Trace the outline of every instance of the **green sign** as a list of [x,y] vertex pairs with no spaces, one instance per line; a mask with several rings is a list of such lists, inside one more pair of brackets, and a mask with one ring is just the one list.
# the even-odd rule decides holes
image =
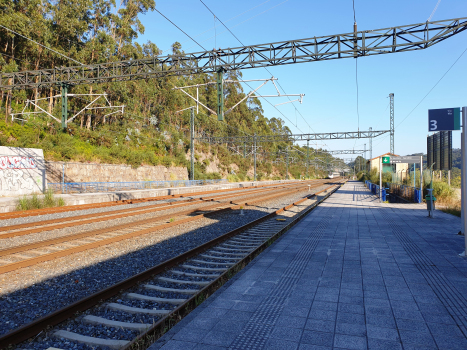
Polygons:
[[385,164],[390,164],[390,156],[386,156],[382,157],[382,163]]

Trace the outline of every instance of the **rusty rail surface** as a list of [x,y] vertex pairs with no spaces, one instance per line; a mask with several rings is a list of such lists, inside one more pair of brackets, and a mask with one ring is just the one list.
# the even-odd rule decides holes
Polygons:
[[[132,204],[145,202],[162,200],[176,198],[180,198],[221,192],[240,191],[246,189],[276,186],[280,184],[270,184],[268,185],[260,185],[229,189],[222,189],[189,193],[169,195],[163,196],[149,197],[137,199],[130,199],[88,204],[50,208],[45,208],[16,212],[4,213],[0,213],[0,220],[31,216],[43,215],[71,211],[93,209],[112,206]],[[298,182],[290,182],[294,184]]]
[[[129,239],[185,223],[220,214],[226,211],[237,208],[241,206],[250,206],[256,203],[282,196],[287,193],[295,192],[303,190],[307,185],[300,185],[293,188],[282,189],[273,191],[265,196],[255,197],[255,200],[251,201],[235,203],[233,201],[216,203],[199,208],[191,209],[180,212],[176,214],[168,214],[153,218],[118,225],[74,234],[43,241],[37,242],[0,250],[0,256],[6,256],[25,251],[49,246],[57,244],[79,240],[89,237],[126,229],[132,227],[155,223],[156,226],[118,235],[110,238],[105,238],[95,242],[82,244],[75,247],[66,248],[56,252],[43,254],[39,256],[7,264],[0,266],[0,274],[7,273],[22,268],[32,266],[37,264],[84,251],[97,248],[106,245]],[[211,209],[215,209],[212,212],[200,214],[193,216],[176,220],[168,223],[158,224],[157,223],[164,220],[184,216]],[[320,184],[314,184],[313,188],[322,185]],[[255,196],[258,194],[254,193],[246,196]],[[64,225],[71,226],[69,223]],[[217,207],[225,206],[221,208]]]
[[[340,185],[333,184],[325,189],[316,193],[307,196],[300,200],[242,226],[171,259],[129,278],[126,279],[69,305],[41,318],[20,327],[0,337],[0,348],[20,343],[36,335],[47,328],[58,324],[73,316],[78,312],[82,312],[118,294],[124,290],[128,289],[139,283],[149,279],[158,274],[162,273],[168,269],[180,264],[184,261],[213,247],[253,226],[257,225],[304,201],[330,189],[336,186],[336,190]],[[166,326],[164,322],[169,317],[182,313],[182,306],[174,310],[171,314],[156,323],[147,333],[156,331]],[[182,305],[184,306],[194,302],[196,296],[194,296]],[[226,272],[210,284],[211,288],[221,277],[225,277]],[[255,250],[253,254],[269,242],[265,242],[262,246]],[[209,287],[208,285],[199,292],[205,292]],[[319,203],[315,203],[312,207],[316,206]],[[240,207],[239,203],[234,206]],[[302,217],[300,214],[298,219]],[[137,341],[140,337],[134,340]],[[254,203],[250,201],[249,204]]]

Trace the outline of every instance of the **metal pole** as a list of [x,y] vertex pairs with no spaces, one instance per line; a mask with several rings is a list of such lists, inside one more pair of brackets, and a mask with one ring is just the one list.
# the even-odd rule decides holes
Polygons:
[[379,192],[380,204],[382,201],[382,155],[380,158],[380,175],[379,173],[380,177],[380,181]]
[[66,130],[67,126],[68,113],[67,94],[68,85],[66,84],[61,84],[61,98],[62,106],[61,125],[63,130]]
[[289,165],[289,146],[287,146],[286,151],[286,178],[288,181],[289,177],[288,173]]
[[370,133],[369,142],[369,157],[370,159],[374,158],[372,156],[372,127],[369,128]]
[[390,93],[389,95],[390,99],[390,153],[393,154],[394,154],[394,93]]
[[218,103],[217,108],[218,120],[223,122],[224,118],[224,102],[223,81],[223,77],[224,69],[221,67],[217,72],[217,87]]
[[257,146],[256,132],[254,135],[254,181],[256,181],[256,164],[257,160],[256,155],[256,144]]
[[308,179],[309,177],[309,141],[307,138],[307,150],[306,171],[306,175]]
[[194,180],[194,134],[194,108],[191,108],[190,123],[190,141],[191,161],[191,180]]
[[243,157],[244,158],[246,158],[246,141],[244,141]]
[[420,186],[421,198],[423,201],[423,156],[421,156],[420,159]]
[[414,162],[413,167],[413,177],[414,175],[413,184],[414,190],[416,185],[416,183],[415,185],[416,171],[416,165]]
[[463,254],[460,255],[466,256],[467,246],[466,222],[467,214],[467,204],[466,206],[467,192],[466,180],[467,172],[467,154],[466,150],[467,140],[467,134],[466,130],[467,126],[467,107],[462,107],[462,131],[463,129],[462,136],[462,186],[461,195],[462,201],[462,209],[463,219],[462,226],[463,224],[462,230],[464,234],[465,240],[465,249]]

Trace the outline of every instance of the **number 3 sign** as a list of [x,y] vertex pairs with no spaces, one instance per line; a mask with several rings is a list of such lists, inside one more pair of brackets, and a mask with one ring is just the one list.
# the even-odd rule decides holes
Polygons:
[[434,132],[441,131],[456,130],[460,130],[460,108],[447,108],[445,109],[430,109],[428,112],[429,131]]

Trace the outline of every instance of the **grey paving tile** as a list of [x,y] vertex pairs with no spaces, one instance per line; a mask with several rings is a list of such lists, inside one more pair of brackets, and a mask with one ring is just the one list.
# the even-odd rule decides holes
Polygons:
[[423,321],[418,321],[403,319],[396,319],[397,328],[403,330],[415,331],[428,332],[429,330],[427,324]]
[[279,318],[277,322],[275,324],[276,326],[287,327],[303,329],[304,328],[307,321],[307,319],[303,317],[285,316]]
[[326,347],[310,344],[303,343],[299,345],[299,350],[332,350],[332,347]]
[[336,317],[336,312],[327,310],[311,309],[310,314],[309,312],[308,318],[313,319],[318,319],[325,320],[334,321]]
[[315,300],[312,305],[312,309],[317,309],[331,311],[337,311],[338,305],[338,303],[334,302],[327,302],[323,301]]
[[400,342],[391,341],[379,339],[369,338],[368,341],[368,349],[371,350],[402,350],[402,346]]
[[366,323],[372,325],[373,325],[384,328],[392,328],[396,329],[396,324],[395,319],[391,316],[370,315],[366,315]]
[[406,347],[406,343],[409,344],[423,345],[429,347],[429,346],[434,347],[436,347],[436,345],[433,339],[433,338],[429,332],[412,331],[404,330],[399,330],[399,334],[404,347],[405,348]]
[[268,340],[265,345],[264,349],[277,350],[294,350],[298,349],[299,343],[285,340],[277,339],[268,339]]
[[360,314],[347,313],[343,312],[338,312],[337,317],[337,323],[344,323],[357,324],[364,325],[365,323],[365,316]]
[[182,341],[172,340],[168,342],[165,345],[159,349],[164,350],[177,350],[184,349],[191,350],[198,344],[189,342]]
[[279,339],[295,342],[297,342],[297,346],[302,334],[302,329],[285,327],[281,326],[279,326],[274,328],[269,336],[270,338]]
[[212,330],[201,340],[201,343],[205,344],[218,346],[229,347],[230,345],[237,336],[237,333],[233,332],[216,331]]
[[362,305],[348,304],[344,303],[340,303],[339,302],[338,307],[339,312],[343,312],[359,314],[363,314],[365,313],[365,309],[364,308]]
[[326,333],[308,330],[304,330],[301,340],[301,343],[328,347],[332,347],[334,333]]
[[367,327],[367,333],[369,338],[373,338],[378,339],[393,341],[400,341],[399,337],[398,332],[396,329],[379,327],[374,325],[368,324]]
[[335,336],[334,343],[334,347],[337,348],[345,349],[358,350],[363,350],[367,349],[367,342],[365,337],[362,337],[350,335],[336,334]]
[[365,325],[360,324],[356,324],[344,323],[338,322],[340,323],[337,323],[335,332],[339,334],[353,335],[358,336],[364,337],[367,334]]
[[335,326],[335,321],[326,320],[308,319],[305,325],[305,329],[321,332],[331,333],[334,332]]
[[213,326],[219,322],[219,318],[210,318],[200,317],[196,317],[186,326],[188,327],[192,327],[200,329],[204,329],[208,330],[212,328]]
[[209,330],[199,328],[189,327],[185,327],[175,334],[173,338],[175,340],[191,342],[198,342],[205,337]]

